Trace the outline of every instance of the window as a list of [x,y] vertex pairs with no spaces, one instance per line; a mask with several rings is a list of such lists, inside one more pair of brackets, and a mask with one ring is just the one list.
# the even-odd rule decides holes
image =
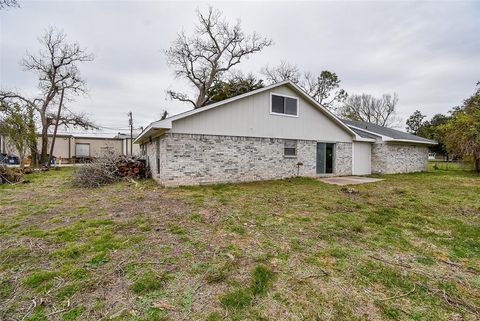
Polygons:
[[284,145],[284,156],[296,156],[297,154],[297,142],[294,140],[285,140]]
[[145,157],[147,154],[147,144],[143,143],[145,144],[140,144],[140,156]]
[[292,116],[298,116],[298,98],[283,96],[275,94],[271,94],[271,113],[276,114],[280,114]]

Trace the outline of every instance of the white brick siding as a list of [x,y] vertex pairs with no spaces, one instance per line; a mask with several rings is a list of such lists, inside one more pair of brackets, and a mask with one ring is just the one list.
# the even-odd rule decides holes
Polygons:
[[[223,136],[168,133],[160,137],[160,175],[156,170],[156,150],[155,140],[147,145],[147,151],[150,161],[152,176],[166,186],[188,185],[214,183],[255,181],[259,180],[280,179],[297,175],[297,162],[303,163],[299,170],[299,176],[317,177],[316,170],[316,141],[306,140],[297,140],[297,157],[284,157],[284,139],[228,136]],[[352,153],[351,143],[337,143],[335,156],[334,175],[351,175]]]

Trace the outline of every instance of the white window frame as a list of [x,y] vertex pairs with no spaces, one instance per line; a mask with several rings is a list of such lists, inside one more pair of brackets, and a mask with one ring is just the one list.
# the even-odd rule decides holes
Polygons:
[[[273,115],[283,116],[290,117],[298,118],[299,116],[299,98],[297,97],[271,92],[270,93],[270,98],[269,96],[270,102],[269,100],[270,108],[270,114]],[[294,99],[297,101],[297,113],[296,115],[292,115],[290,114],[273,112],[272,109],[272,100],[274,95],[277,96],[289,98]]]
[[[293,139],[285,139],[284,141],[283,152],[283,156],[286,158],[296,158],[298,153],[298,141]],[[285,153],[286,145],[287,141],[292,142],[296,143],[295,144],[294,151],[296,152],[292,155],[288,155]],[[288,148],[292,149],[291,147]]]

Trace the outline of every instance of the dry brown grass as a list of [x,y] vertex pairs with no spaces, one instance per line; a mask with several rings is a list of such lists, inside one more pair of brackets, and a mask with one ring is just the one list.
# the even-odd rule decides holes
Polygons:
[[29,184],[0,188],[0,319],[13,320],[260,320],[477,320],[480,303],[480,198],[480,179],[461,171],[389,176],[384,182],[356,187],[358,194],[348,196],[338,187],[303,178],[283,181],[170,189],[163,189],[150,180],[135,185],[124,182],[96,189],[81,189],[71,186],[71,170],[34,174]]

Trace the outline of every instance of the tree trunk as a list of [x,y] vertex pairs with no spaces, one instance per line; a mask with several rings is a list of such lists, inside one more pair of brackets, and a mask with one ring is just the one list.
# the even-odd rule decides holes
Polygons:
[[40,164],[45,165],[48,160],[47,154],[48,146],[48,126],[46,116],[42,116],[42,122],[41,145],[41,149]]
[[29,106],[28,111],[29,125],[29,143],[31,155],[31,166],[33,167],[38,165],[37,144],[37,140],[35,130],[35,125],[33,113],[33,108]]
[[20,169],[23,170],[25,166],[25,154],[21,153],[19,153],[20,161]]
[[64,90],[66,89],[62,89],[59,105],[58,110],[56,121],[52,138],[49,155],[48,157],[48,161],[46,165],[49,169],[53,157],[53,153],[55,141],[57,133],[58,126],[61,113],[64,96]]
[[478,173],[480,173],[480,155],[476,156],[475,155],[474,161],[475,159],[475,171]]
[[203,107],[204,103],[205,103],[206,89],[202,88],[200,90],[199,88],[199,93],[196,101],[195,108],[195,109],[198,108]]

